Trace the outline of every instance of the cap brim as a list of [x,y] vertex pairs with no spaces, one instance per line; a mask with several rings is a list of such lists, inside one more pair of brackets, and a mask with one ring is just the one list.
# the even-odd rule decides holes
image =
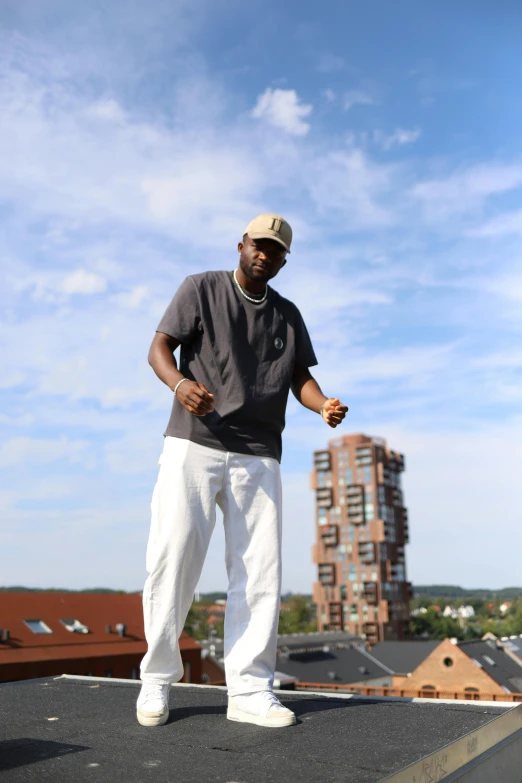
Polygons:
[[263,238],[270,239],[278,243],[283,246],[288,253],[292,253],[290,249],[279,237],[273,235],[268,232],[254,232],[252,233],[248,232],[248,236],[253,239],[259,239]]

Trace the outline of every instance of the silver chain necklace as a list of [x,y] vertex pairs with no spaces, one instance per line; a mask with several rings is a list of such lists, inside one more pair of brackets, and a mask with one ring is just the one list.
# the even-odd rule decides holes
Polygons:
[[265,291],[263,297],[258,299],[250,297],[246,294],[244,290],[239,283],[236,275],[236,271],[234,269],[233,274],[235,282],[241,294],[249,301],[256,304],[260,304],[266,300],[268,293],[268,286],[265,287]]

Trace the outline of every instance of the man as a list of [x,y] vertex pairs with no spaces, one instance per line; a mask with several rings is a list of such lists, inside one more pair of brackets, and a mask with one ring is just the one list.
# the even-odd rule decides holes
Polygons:
[[[159,474],[151,503],[152,517],[146,558],[148,575],[142,596],[148,651],[141,664],[142,687],[137,704],[137,717],[141,725],[152,726],[167,722],[169,685],[182,679],[183,667],[178,643],[203,566],[215,522],[216,504],[223,510],[228,580],[224,649],[229,719],[277,728],[295,723],[295,714],[283,706],[272,692],[276,657],[281,585],[281,436],[285,423],[285,411],[290,387],[302,405],[320,414],[328,425],[336,428],[349,410],[338,399],[325,397],[307,368],[317,364],[308,332],[297,307],[267,285],[286,263],[292,240],[292,229],[281,216],[262,213],[249,224],[239,245],[239,267],[233,272],[222,271],[191,275],[182,283],[161,320],[149,351],[149,362],[157,375],[174,393],[172,412],[165,436]],[[181,345],[179,371],[172,353]]]

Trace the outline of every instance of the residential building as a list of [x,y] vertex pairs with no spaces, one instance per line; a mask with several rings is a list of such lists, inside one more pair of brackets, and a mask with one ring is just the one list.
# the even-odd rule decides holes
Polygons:
[[372,646],[380,641],[407,639],[409,632],[411,587],[406,578],[405,546],[409,540],[408,517],[403,498],[401,475],[404,470],[404,456],[388,448],[385,439],[354,434],[330,441],[327,448],[314,452],[314,468],[311,475],[311,484],[316,500],[316,541],[312,550],[312,558],[318,569],[318,578],[313,587],[313,601],[317,605],[318,630],[344,630],[363,637]]
[[492,639],[457,642],[453,639],[444,639],[435,648],[408,677],[394,677],[393,687],[432,691],[455,691],[467,693],[501,694],[522,692],[522,661],[517,662],[516,657],[508,654],[501,643]]
[[[293,687],[293,683],[299,678],[290,671],[286,671],[284,664],[290,654],[328,653],[332,650],[341,651],[353,648],[359,648],[364,649],[364,640],[343,631],[339,632],[326,631],[328,632],[317,632],[286,634],[279,634],[277,640],[277,657],[275,679],[276,687]],[[224,684],[225,680],[224,651],[224,642],[220,639],[210,639],[200,643],[202,648],[202,681],[209,684]],[[384,667],[383,674],[388,674]]]
[[[141,594],[69,592],[6,592],[0,592],[0,682],[4,682],[65,674],[73,674],[138,679],[140,663],[147,649],[144,631]],[[201,683],[201,648],[195,640],[183,633],[180,640],[181,653],[185,672],[182,682]]]

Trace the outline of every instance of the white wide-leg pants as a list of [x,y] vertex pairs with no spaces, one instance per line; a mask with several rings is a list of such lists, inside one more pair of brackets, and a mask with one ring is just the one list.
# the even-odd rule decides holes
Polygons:
[[275,670],[281,587],[282,494],[279,462],[275,459],[223,451],[202,446],[187,440],[166,436],[160,461],[159,476],[153,492],[151,526],[146,556],[147,578],[143,593],[144,621],[148,650],[141,664],[141,680],[172,684],[182,679],[183,666],[178,642],[199,580],[215,523],[217,503],[223,512],[226,547],[226,566],[229,583],[225,616],[224,647],[226,682],[230,696],[272,689]]

